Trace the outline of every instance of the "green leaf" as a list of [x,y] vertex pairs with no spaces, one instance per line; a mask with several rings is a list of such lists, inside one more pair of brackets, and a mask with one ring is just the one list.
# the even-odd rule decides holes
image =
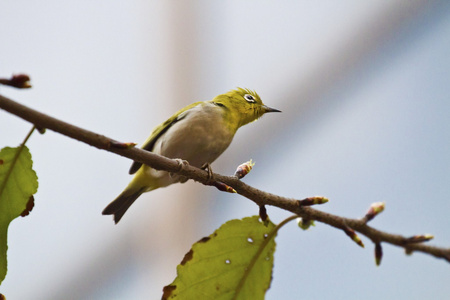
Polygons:
[[28,211],[27,205],[33,194],[37,192],[38,185],[36,173],[32,169],[32,161],[30,152],[26,146],[14,148],[7,147],[0,150],[0,285],[6,275],[7,269],[7,260],[6,256],[7,248],[7,232],[10,222],[22,214]]
[[239,220],[232,220],[225,223],[211,235],[194,244],[191,249],[185,256],[181,264],[177,266],[177,276],[171,284],[165,287],[162,299],[219,299],[223,300],[230,299],[250,299],[255,300],[264,299],[265,293],[270,286],[273,263],[273,256],[276,244],[274,240],[277,230],[274,224],[268,220],[264,226],[257,215]]

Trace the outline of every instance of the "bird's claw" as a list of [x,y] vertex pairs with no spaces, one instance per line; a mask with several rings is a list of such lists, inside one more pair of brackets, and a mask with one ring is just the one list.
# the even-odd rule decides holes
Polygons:
[[[177,159],[173,159],[178,162],[178,166],[179,166],[178,172],[184,169],[184,167],[189,165],[189,162],[186,160],[182,160],[184,159],[175,158]],[[172,172],[170,172],[169,175],[170,177],[174,177],[176,175]]]
[[202,170],[206,170],[208,173],[208,182],[214,182],[214,180],[215,182],[213,173],[210,163],[206,162],[207,163],[204,163],[201,167]]

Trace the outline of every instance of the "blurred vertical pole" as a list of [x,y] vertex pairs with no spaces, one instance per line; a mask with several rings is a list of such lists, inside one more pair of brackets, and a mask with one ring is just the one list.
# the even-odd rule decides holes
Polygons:
[[[169,284],[176,276],[176,267],[190,247],[199,237],[195,235],[193,230],[202,219],[201,215],[196,207],[201,205],[200,197],[194,196],[195,192],[192,183],[182,185],[175,185],[160,191],[155,191],[141,196],[141,210],[138,214],[138,219],[133,227],[133,245],[136,249],[136,259],[141,269],[137,289],[141,290],[143,294],[159,296],[163,286]],[[147,20],[146,30],[158,31],[158,39],[154,40],[150,34],[148,40],[144,40],[145,48],[152,51],[157,48],[159,59],[156,63],[159,69],[155,70],[149,67],[145,67],[143,79],[153,78],[159,82],[157,90],[147,90],[147,98],[142,104],[142,110],[151,110],[156,102],[163,103],[158,115],[163,117],[158,121],[163,121],[178,109],[196,100],[196,89],[197,83],[200,79],[198,61],[201,57],[202,48],[199,42],[198,15],[199,4],[194,1],[169,1],[159,5],[161,9],[161,15],[158,24],[153,20]],[[155,57],[145,57],[146,53],[143,53],[144,64],[155,65]],[[155,4],[143,3],[143,14],[148,9]],[[149,122],[152,126],[156,126],[158,122]],[[147,37],[144,32],[143,38]]]

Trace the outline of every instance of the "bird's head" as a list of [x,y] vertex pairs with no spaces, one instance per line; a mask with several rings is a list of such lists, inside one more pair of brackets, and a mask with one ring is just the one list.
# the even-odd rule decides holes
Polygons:
[[242,88],[238,88],[216,97],[211,101],[223,108],[226,115],[229,115],[230,120],[228,121],[233,123],[233,125],[237,125],[237,128],[256,120],[266,113],[271,112],[280,112],[282,111],[264,105],[259,95],[254,91]]

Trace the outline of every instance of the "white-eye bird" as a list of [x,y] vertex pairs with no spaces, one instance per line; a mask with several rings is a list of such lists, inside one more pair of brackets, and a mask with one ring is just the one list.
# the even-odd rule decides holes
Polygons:
[[[215,160],[224,152],[231,142],[238,128],[258,119],[267,112],[281,112],[263,104],[259,96],[256,92],[247,89],[237,88],[208,101],[194,103],[185,107],[177,112],[165,122],[155,128],[142,147],[144,149],[169,158],[175,158],[185,160],[191,165],[199,168],[211,163]],[[130,175],[136,173],[132,180],[122,193],[103,210],[102,215],[113,215],[116,225],[127,210],[142,193],[151,191],[178,182],[184,182],[188,179],[164,171],[160,171],[138,162],[134,162],[129,171]]]

